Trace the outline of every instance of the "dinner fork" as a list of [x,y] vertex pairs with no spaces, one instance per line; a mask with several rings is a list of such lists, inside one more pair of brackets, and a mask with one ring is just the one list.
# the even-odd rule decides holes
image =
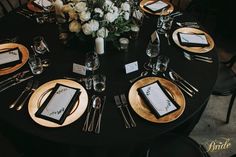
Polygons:
[[130,123],[132,127],[136,127],[136,124],[129,110],[128,105],[128,104],[125,94],[121,94],[121,96],[120,94],[121,100],[128,113],[129,117],[131,123]]
[[19,100],[20,100],[24,93],[30,90],[33,84],[33,80],[30,80],[27,84],[25,88],[18,97],[9,107],[10,109],[15,107],[15,106]]
[[115,102],[121,113],[124,121],[125,122],[125,126],[126,128],[130,128],[131,127],[125,116],[124,111],[123,111],[121,102],[119,96],[114,96],[114,98]]
[[15,109],[19,111],[19,109],[20,111],[28,99],[31,94],[36,90],[39,84],[39,82],[38,81],[34,81],[33,85],[29,93],[28,94],[22,102],[22,103]]

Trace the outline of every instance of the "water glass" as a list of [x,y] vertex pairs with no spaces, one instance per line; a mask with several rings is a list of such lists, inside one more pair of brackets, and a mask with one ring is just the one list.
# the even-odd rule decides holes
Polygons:
[[105,90],[106,84],[106,76],[99,74],[98,75],[94,75],[93,78],[93,85],[94,91],[99,92],[101,92]]
[[37,75],[42,73],[43,71],[43,66],[40,58],[35,56],[31,57],[30,57],[28,61],[28,63],[33,74]]
[[144,64],[144,68],[147,70],[151,70],[153,68],[152,59],[153,58],[157,57],[159,55],[160,51],[160,43],[159,38],[157,41],[153,43],[152,41],[149,41],[148,45],[146,49],[146,53],[149,58],[149,62]]
[[171,16],[167,15],[165,16],[160,16],[158,19],[157,25],[157,29],[158,33],[163,34],[170,30],[172,26],[173,20],[173,18]]
[[129,43],[129,39],[127,38],[120,38],[119,40],[120,46],[120,50],[127,52],[128,50]]
[[39,53],[40,54],[44,54],[45,52],[49,52],[49,50],[45,40],[43,36],[37,36],[33,38],[33,45],[35,52]]
[[169,58],[167,56],[161,55],[159,57],[158,55],[157,61],[155,66],[153,66],[152,74],[156,75],[158,72],[162,72],[161,73],[165,72],[168,66],[169,62]]
[[93,52],[89,52],[86,54],[85,61],[85,66],[87,70],[92,71],[93,74],[94,72],[94,71],[98,69],[100,64],[98,54]]

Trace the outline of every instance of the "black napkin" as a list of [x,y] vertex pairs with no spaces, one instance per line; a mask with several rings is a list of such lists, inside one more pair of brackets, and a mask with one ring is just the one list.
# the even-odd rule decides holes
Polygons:
[[42,105],[35,114],[36,117],[42,118],[59,124],[63,124],[66,118],[69,114],[73,108],[73,107],[78,99],[81,92],[80,93],[80,89],[75,88],[64,85],[57,83],[50,94]]
[[137,89],[140,96],[144,101],[150,108],[153,112],[157,118],[159,118],[169,114],[179,109],[180,107],[167,92],[164,88],[160,83],[161,82],[157,81],[153,83],[152,83]]
[[186,33],[178,32],[177,37],[178,35],[178,39],[181,45],[185,46],[196,47],[202,47],[209,46],[209,44],[206,37],[204,33]]
[[5,51],[1,51],[0,54],[0,69],[6,68],[9,67],[14,66],[21,63],[22,61],[22,53],[21,53],[19,48],[18,47],[16,48],[9,49]]
[[149,3],[144,5],[144,8],[154,13],[155,13],[159,12],[165,8],[168,8],[170,6],[168,4],[162,1],[155,1],[151,3]]

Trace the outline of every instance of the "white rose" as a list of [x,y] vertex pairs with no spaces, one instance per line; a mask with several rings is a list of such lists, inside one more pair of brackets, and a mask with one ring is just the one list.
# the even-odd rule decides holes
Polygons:
[[109,22],[112,23],[113,22],[118,18],[119,14],[117,13],[112,13],[108,12],[107,15],[106,13],[104,19]]
[[107,37],[109,32],[108,29],[107,29],[104,27],[103,27],[97,31],[97,36],[99,37],[106,38]]
[[93,31],[91,27],[88,23],[87,23],[83,25],[82,28],[83,31],[85,35],[91,35]]
[[130,12],[130,4],[127,2],[125,2],[121,4],[121,8],[123,11],[127,11]]
[[111,12],[114,13],[118,13],[119,11],[119,10],[116,6],[112,6],[111,9],[110,13]]
[[113,4],[114,3],[110,0],[105,0],[103,7],[106,8],[108,8],[112,6]]
[[81,28],[81,24],[79,23],[77,23],[79,22],[75,20],[73,21],[69,24],[69,30],[72,32],[76,32],[76,33],[80,32]]
[[85,12],[81,12],[79,15],[81,21],[83,22],[87,21],[91,18],[91,14],[88,10],[87,12],[83,11]]
[[99,22],[95,20],[91,20],[89,23],[89,24],[91,28],[93,32],[94,30],[94,32],[98,30],[99,26]]
[[100,8],[96,8],[95,7],[94,12],[99,14],[99,17],[103,17],[104,13]]
[[125,12],[124,15],[124,19],[128,21],[129,20],[130,14],[129,12]]
[[84,2],[80,2],[75,5],[75,10],[80,13],[83,12],[87,11],[86,3]]

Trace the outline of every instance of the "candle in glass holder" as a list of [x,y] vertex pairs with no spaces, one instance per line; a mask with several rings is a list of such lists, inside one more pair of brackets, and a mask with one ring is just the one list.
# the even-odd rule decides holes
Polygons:
[[137,39],[138,38],[139,30],[140,30],[138,26],[137,25],[133,25],[132,27],[131,25],[131,39]]
[[97,53],[100,54],[104,54],[104,39],[100,37],[97,37],[95,40],[95,45],[96,47],[95,48]]
[[128,51],[129,39],[127,38],[120,38],[119,41],[120,45],[120,49],[123,51]]

